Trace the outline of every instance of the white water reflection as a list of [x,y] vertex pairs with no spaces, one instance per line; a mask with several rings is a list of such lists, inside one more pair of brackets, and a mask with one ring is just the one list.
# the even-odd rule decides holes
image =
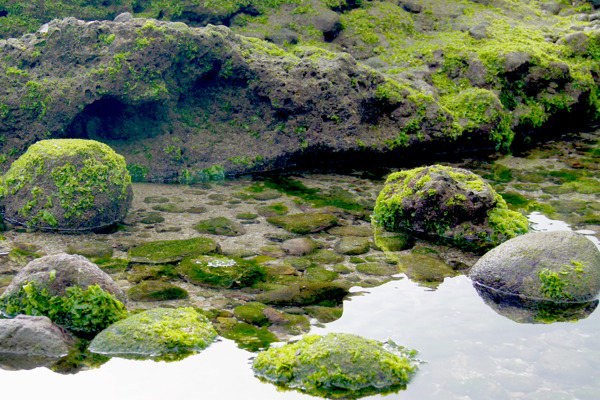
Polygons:
[[[571,231],[572,229],[570,225],[563,221],[551,219],[542,214],[538,212],[533,212],[527,216],[531,226],[532,231]],[[600,240],[595,236],[596,232],[589,230],[578,230],[574,232],[585,235],[589,239],[600,249]]]

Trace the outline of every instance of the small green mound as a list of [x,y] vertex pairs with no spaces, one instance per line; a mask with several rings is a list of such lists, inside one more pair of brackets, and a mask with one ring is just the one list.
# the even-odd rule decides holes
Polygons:
[[192,308],[184,308],[172,309],[158,308],[139,313],[110,326],[95,337],[89,346],[89,350],[94,353],[117,356],[128,358],[151,358],[155,360],[172,361],[180,360],[209,346],[218,335],[207,318]]
[[259,377],[285,388],[293,388],[314,396],[330,398],[356,398],[369,395],[391,393],[405,388],[418,368],[418,362],[415,358],[416,352],[403,348],[390,341],[383,343],[348,334],[332,333],[325,336],[307,335],[297,342],[268,350],[258,354],[253,363],[253,370]]
[[135,247],[129,250],[129,256],[132,262],[156,264],[171,263],[179,261],[187,256],[191,256],[219,252],[220,248],[217,242],[211,239],[198,237],[200,238],[195,238],[179,240],[166,240],[149,242]]
[[179,287],[167,282],[149,280],[151,281],[144,281],[133,287],[127,292],[129,298],[135,301],[156,301],[171,300],[184,299],[189,297],[187,291]]
[[185,279],[195,284],[212,286],[221,288],[242,287],[250,286],[256,282],[264,280],[266,275],[265,268],[256,262],[236,257],[228,257],[217,255],[210,256],[204,255],[202,256],[194,256],[183,259],[177,269],[178,273],[182,275]]
[[305,234],[318,232],[329,228],[337,224],[338,220],[334,215],[315,213],[305,213],[301,214],[295,214],[289,215],[268,217],[267,222],[280,227],[292,233]]
[[21,314],[47,316],[56,324],[78,333],[87,334],[97,333],[111,324],[127,317],[128,313],[124,305],[112,295],[96,285],[90,286],[85,290],[77,286],[66,288],[66,296],[49,295],[47,288],[41,290],[31,281],[22,287],[15,296],[0,298],[0,314],[14,316]]

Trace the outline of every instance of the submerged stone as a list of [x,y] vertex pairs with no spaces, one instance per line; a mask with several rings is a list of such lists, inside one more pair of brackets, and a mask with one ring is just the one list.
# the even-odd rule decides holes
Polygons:
[[194,284],[225,288],[250,286],[259,281],[264,280],[266,273],[264,268],[256,262],[235,257],[229,257],[217,255],[210,256],[206,255],[196,256],[184,258],[176,269],[183,278]]
[[338,241],[335,245],[335,250],[339,253],[347,255],[358,255],[363,254],[368,252],[370,248],[370,243],[367,238],[361,237],[345,236]]
[[249,302],[249,303],[239,306],[234,309],[234,316],[239,320],[251,324],[261,326],[268,324],[269,319],[265,316],[264,311],[267,307],[266,305],[261,303],[255,302]]
[[358,263],[356,266],[356,271],[369,275],[380,276],[389,276],[394,275],[399,273],[398,269],[394,266],[387,264],[383,263],[371,262],[366,263]]
[[113,254],[114,250],[112,246],[105,242],[97,241],[92,242],[82,243],[78,243],[70,244],[67,248],[67,254],[78,254],[83,256],[94,261],[95,262],[99,261],[103,261],[111,258]]
[[176,240],[167,240],[148,242],[133,248],[129,250],[129,256],[132,262],[155,264],[171,263],[179,261],[187,256],[215,253],[221,251],[217,242],[211,239],[199,237],[190,239]]
[[131,204],[133,195],[130,176],[127,170],[124,158],[116,153],[108,146],[102,143],[90,140],[74,139],[53,139],[38,141],[13,163],[8,171],[0,180],[0,206],[4,206],[4,220],[16,224],[51,230],[69,231],[100,229],[120,221],[124,218]]
[[328,270],[323,267],[319,266],[314,266],[306,269],[305,273],[305,277],[310,281],[317,282],[329,282],[335,280],[340,276],[338,272]]
[[294,284],[287,287],[258,294],[255,299],[261,303],[285,306],[293,306],[316,305],[334,306],[340,303],[349,292],[348,288],[341,284],[326,282],[318,282],[311,283],[307,282],[305,283]]
[[246,232],[245,228],[241,224],[232,221],[224,217],[217,217],[206,220],[199,221],[199,224],[195,225],[194,229],[201,233],[218,235],[229,236],[239,236],[245,234]]
[[217,333],[206,317],[191,308],[184,308],[172,309],[158,308],[139,313],[110,326],[98,334],[90,343],[89,350],[94,353],[127,358],[150,358],[157,360],[175,361],[202,350],[210,345],[216,337]]
[[337,224],[337,217],[329,214],[311,213],[305,213],[301,214],[296,214],[281,216],[268,217],[267,222],[280,227],[292,233],[305,234],[318,232],[329,228]]
[[287,206],[282,203],[277,203],[269,205],[257,207],[258,214],[262,216],[267,217],[279,216],[287,214],[289,210]]
[[17,354],[23,357],[40,356],[48,358],[59,358],[67,355],[75,343],[75,339],[64,329],[56,325],[48,318],[44,316],[19,315],[12,319],[0,319],[0,361],[3,354]]
[[394,173],[389,176],[383,189],[379,195],[373,216],[374,221],[390,231],[409,231],[436,240],[441,240],[449,242],[456,246],[471,250],[478,250],[493,247],[505,241],[528,231],[528,220],[519,213],[508,209],[506,202],[486,183],[478,176],[468,170],[437,165]]
[[277,337],[265,326],[259,327],[247,323],[241,322],[235,324],[229,329],[220,331],[220,334],[224,337],[235,341],[240,348],[254,352],[268,348],[271,343],[278,341]]
[[337,254],[333,251],[324,249],[320,249],[311,254],[307,256],[308,259],[316,263],[321,264],[333,264],[341,262],[344,260],[344,256]]
[[488,252],[470,269],[469,276],[477,284],[505,293],[513,294],[528,298],[546,300],[557,302],[586,302],[596,299],[600,291],[600,250],[585,236],[569,231],[554,231],[552,232],[537,232],[512,239]]
[[136,301],[144,301],[149,302],[169,300],[184,299],[189,297],[187,291],[179,287],[168,282],[149,280],[151,281],[144,281],[129,289],[127,293],[130,299]]
[[354,335],[338,333],[332,333],[325,336],[306,335],[299,341],[259,353],[253,362],[253,370],[262,379],[285,387],[299,390],[314,396],[330,398],[357,398],[369,395],[391,393],[405,388],[418,368],[418,362],[415,358],[416,351],[408,350],[395,344],[391,340],[386,343],[370,340]]
[[399,270],[405,273],[411,279],[415,281],[427,284],[430,283],[438,284],[444,281],[445,277],[452,277],[458,274],[448,265],[442,261],[436,258],[418,254],[411,254],[398,257],[398,266]]

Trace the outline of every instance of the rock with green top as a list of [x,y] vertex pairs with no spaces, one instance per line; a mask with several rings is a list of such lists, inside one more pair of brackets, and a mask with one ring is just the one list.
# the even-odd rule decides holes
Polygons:
[[280,227],[292,233],[305,234],[318,232],[329,228],[337,224],[338,220],[334,215],[317,213],[304,213],[300,214],[295,214],[289,215],[268,217],[267,222]]
[[91,241],[93,242],[75,243],[69,244],[67,247],[67,254],[78,254],[83,256],[95,262],[101,261],[105,261],[111,258],[113,254],[114,250],[112,246],[108,243],[100,241]]
[[256,300],[263,303],[281,306],[297,306],[314,305],[335,306],[341,303],[343,299],[349,292],[349,288],[341,284],[330,282],[303,282],[282,288],[268,291],[257,295]]
[[356,255],[363,254],[368,252],[370,248],[370,243],[367,238],[361,237],[345,236],[340,239],[335,245],[335,249],[338,253],[348,255]]
[[217,217],[201,221],[193,227],[200,233],[219,235],[226,236],[239,236],[245,234],[246,232],[245,228],[240,224],[236,222],[230,220],[225,217]]
[[528,231],[528,220],[520,213],[509,210],[505,201],[479,176],[467,170],[438,165],[434,165],[395,173],[388,177],[384,188],[379,194],[373,216],[374,221],[389,231],[408,231],[435,240],[440,240],[468,250],[482,250],[490,248]]
[[170,361],[179,360],[187,356],[200,351],[209,346],[218,335],[206,317],[191,308],[184,308],[172,309],[158,308],[139,313],[110,326],[98,334],[90,344],[89,349],[93,353],[130,358],[149,358]]
[[217,255],[203,255],[201,256],[193,256],[183,259],[177,268],[178,273],[185,279],[194,284],[221,288],[242,287],[250,286],[255,283],[264,279],[266,275],[265,268],[256,262],[236,257],[229,257]]
[[255,302],[249,302],[234,309],[234,316],[239,320],[251,324],[260,326],[268,324],[269,319],[265,316],[264,311],[267,307],[266,305],[261,303]]
[[54,139],[40,141],[30,146],[28,150],[12,164],[10,168],[0,180],[0,206],[4,207],[4,219],[12,223],[32,227],[51,230],[66,231],[93,230],[106,227],[122,220],[130,207],[133,195],[130,176],[127,170],[124,158],[116,153],[108,146],[102,143],[90,140],[72,139]]
[[129,256],[132,262],[154,264],[172,263],[179,261],[188,256],[192,256],[204,254],[216,253],[220,252],[220,247],[217,242],[211,239],[199,237],[197,238],[174,240],[165,240],[148,242],[135,247],[129,250]]
[[253,362],[253,370],[260,378],[284,387],[297,389],[314,396],[329,398],[357,398],[370,395],[391,393],[405,388],[418,368],[418,362],[415,358],[416,352],[399,346],[390,340],[386,343],[367,339],[355,335],[339,333],[331,333],[325,336],[306,335],[299,341],[259,353]]
[[486,253],[470,270],[469,276],[476,284],[491,288],[500,292],[518,295],[527,298],[547,300],[555,302],[587,302],[596,299],[600,291],[600,252],[593,242],[584,236],[570,231],[553,231],[532,233],[512,239]]
[[185,299],[189,297],[187,291],[179,287],[168,282],[160,281],[150,280],[148,281],[144,281],[129,289],[127,293],[130,299],[134,301],[145,301],[149,302],[169,300]]

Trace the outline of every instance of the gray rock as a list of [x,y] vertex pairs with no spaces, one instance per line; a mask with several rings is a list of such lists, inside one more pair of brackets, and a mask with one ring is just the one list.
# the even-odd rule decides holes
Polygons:
[[368,252],[370,248],[370,243],[368,239],[363,237],[357,237],[347,236],[341,238],[335,245],[335,249],[338,253],[348,255],[356,255],[363,254]]
[[315,242],[310,239],[306,238],[293,238],[286,241],[282,243],[281,248],[287,253],[298,256],[308,254],[315,250],[316,246]]
[[310,19],[315,28],[320,31],[324,33],[325,40],[330,40],[334,39],[342,28],[341,18],[339,14],[333,11],[329,10],[324,10]]
[[24,357],[35,356],[40,356],[48,358],[59,358],[67,355],[69,351],[75,343],[75,339],[64,329],[52,323],[50,319],[44,316],[37,316],[19,315],[12,319],[0,319],[0,354],[18,354]]
[[120,23],[124,23],[129,21],[133,19],[133,15],[129,12],[125,12],[118,15],[114,18],[114,22]]
[[3,298],[16,295],[21,287],[30,282],[34,282],[41,288],[47,289],[50,295],[65,296],[67,287],[78,286],[86,290],[89,286],[97,285],[106,291],[112,293],[122,302],[126,301],[126,296],[122,289],[113,281],[111,277],[90,261],[81,255],[70,255],[61,253],[43,257],[32,261],[20,270],[1,296]]
[[297,44],[299,37],[298,33],[286,28],[281,28],[272,33],[271,33],[266,36],[266,40],[270,41],[278,45],[282,45],[286,43],[293,44]]
[[584,236],[568,231],[559,231],[555,232],[536,232],[512,239],[486,253],[472,268],[469,275],[472,280],[481,285],[506,293],[515,294],[528,298],[548,300],[558,302],[587,302],[596,298],[600,292],[600,252],[592,242]]

